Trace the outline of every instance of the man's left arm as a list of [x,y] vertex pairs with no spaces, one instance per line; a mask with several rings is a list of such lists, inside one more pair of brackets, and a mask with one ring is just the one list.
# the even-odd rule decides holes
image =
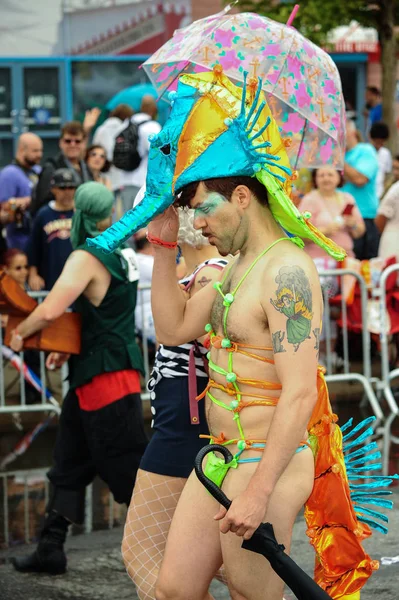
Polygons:
[[359,187],[363,186],[370,180],[366,176],[350,165],[348,163],[344,163],[344,178],[348,181]]
[[[262,521],[267,510],[268,502],[279,479],[306,435],[307,426],[317,400],[317,370],[322,314],[322,299],[318,275],[316,270],[307,257],[303,256],[291,263],[286,260],[269,269],[265,276],[264,287],[267,291],[262,305],[268,321],[273,345],[274,359],[278,378],[282,386],[281,394],[267,436],[267,443],[260,462],[245,492],[235,499],[221,525],[221,532],[233,531],[248,540]],[[221,519],[224,508],[216,517]]]
[[18,195],[18,187],[14,176],[11,169],[5,167],[0,174],[0,203],[4,203],[10,201],[8,200],[15,199]]
[[371,147],[368,150],[366,146],[361,156],[357,159],[355,167],[350,165],[346,161],[344,164],[344,176],[345,180],[349,181],[358,187],[361,187],[367,184],[369,180],[376,176],[378,169],[378,160],[376,154]]

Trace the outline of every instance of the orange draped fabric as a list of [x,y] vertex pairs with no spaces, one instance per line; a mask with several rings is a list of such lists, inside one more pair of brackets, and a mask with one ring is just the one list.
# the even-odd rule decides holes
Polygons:
[[318,377],[318,401],[308,425],[309,438],[315,454],[315,481],[312,493],[305,505],[305,517],[308,529],[307,534],[316,553],[314,580],[334,599],[357,600],[360,596],[360,590],[374,570],[378,569],[378,561],[373,561],[363,548],[361,542],[372,534],[370,528],[357,520],[351,499],[342,446],[342,432],[336,424],[337,416],[332,412],[327,387],[322,370],[319,366]]

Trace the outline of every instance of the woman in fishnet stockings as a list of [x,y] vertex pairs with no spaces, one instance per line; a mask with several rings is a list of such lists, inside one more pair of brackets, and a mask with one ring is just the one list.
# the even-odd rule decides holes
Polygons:
[[[199,434],[208,434],[203,403],[196,403],[193,397],[203,391],[207,382],[206,349],[199,341],[177,347],[165,347],[161,345],[158,350],[152,375],[148,385],[151,401],[153,436],[142,459],[126,521],[122,546],[123,557],[128,574],[135,583],[140,600],[155,600],[155,587],[164,552],[167,537],[174,512],[181,493],[193,466],[196,454],[209,440],[199,438]],[[193,211],[179,209],[180,226],[178,242],[185,260],[188,275],[180,281],[186,293],[191,296],[204,287],[218,280],[226,262],[201,234],[193,229]]]

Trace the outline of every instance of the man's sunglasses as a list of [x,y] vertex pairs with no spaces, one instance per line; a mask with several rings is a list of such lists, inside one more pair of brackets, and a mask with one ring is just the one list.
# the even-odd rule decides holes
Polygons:
[[75,190],[76,188],[76,186],[67,186],[62,185],[58,186],[54,186],[54,187],[58,187],[59,189],[66,190]]
[[72,144],[76,145],[80,145],[83,141],[83,139],[66,138],[62,138],[62,141],[68,145],[72,145]]

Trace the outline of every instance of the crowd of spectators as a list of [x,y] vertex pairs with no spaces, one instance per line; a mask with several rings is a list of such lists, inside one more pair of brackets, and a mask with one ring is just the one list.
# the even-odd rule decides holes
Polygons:
[[[99,116],[100,110],[88,111],[84,124],[74,120],[66,123],[61,128],[58,153],[43,160],[43,142],[35,133],[24,133],[19,138],[15,157],[11,163],[3,168],[0,173],[0,264],[5,266],[8,251],[20,252],[27,256],[28,264],[27,281],[32,291],[51,290],[72,250],[70,235],[75,191],[80,184],[92,180],[102,184],[114,192],[115,200],[114,214],[118,216],[132,208],[135,196],[145,182],[149,145],[148,136],[161,130],[157,120],[157,106],[153,96],[143,96],[140,112],[135,114],[128,105],[118,105],[91,137],[90,132]],[[116,137],[128,126],[131,120],[137,127],[140,162],[135,171],[122,171],[112,165],[113,151]]]
[[[136,195],[145,182],[149,148],[149,136],[161,131],[157,119],[157,104],[152,96],[144,96],[139,113],[134,114],[130,106],[123,104],[117,106],[91,137],[90,133],[99,115],[98,110],[89,111],[84,123],[73,121],[65,123],[62,128],[59,143],[59,153],[42,161],[43,147],[41,139],[33,133],[25,133],[20,136],[14,160],[0,171],[0,252],[3,256],[1,262],[10,273],[25,269],[28,261],[28,272],[24,274],[26,284],[32,291],[51,290],[72,250],[70,234],[75,192],[80,183],[95,180],[114,192],[115,200],[114,219],[132,208]],[[353,120],[347,121],[345,165],[342,173],[326,166],[312,173],[313,190],[295,201],[301,211],[311,213],[311,220],[321,231],[345,249],[348,255],[362,261],[378,257],[399,259],[399,156],[392,157],[386,146],[390,131],[382,120],[381,98],[378,89],[369,86],[366,91],[367,140],[364,141]],[[137,168],[132,171],[120,170],[112,164],[115,141],[131,122],[136,125],[138,138],[137,149],[141,159]],[[139,255],[143,281],[150,283],[153,259],[151,249],[141,231],[132,242]],[[138,330],[146,330],[150,342],[155,344],[155,335],[152,321],[149,291],[143,293],[144,308],[136,311]],[[327,257],[317,245],[308,242],[304,248],[314,260],[319,271],[337,267],[336,263]],[[331,278],[329,294],[337,293],[336,284]]]

